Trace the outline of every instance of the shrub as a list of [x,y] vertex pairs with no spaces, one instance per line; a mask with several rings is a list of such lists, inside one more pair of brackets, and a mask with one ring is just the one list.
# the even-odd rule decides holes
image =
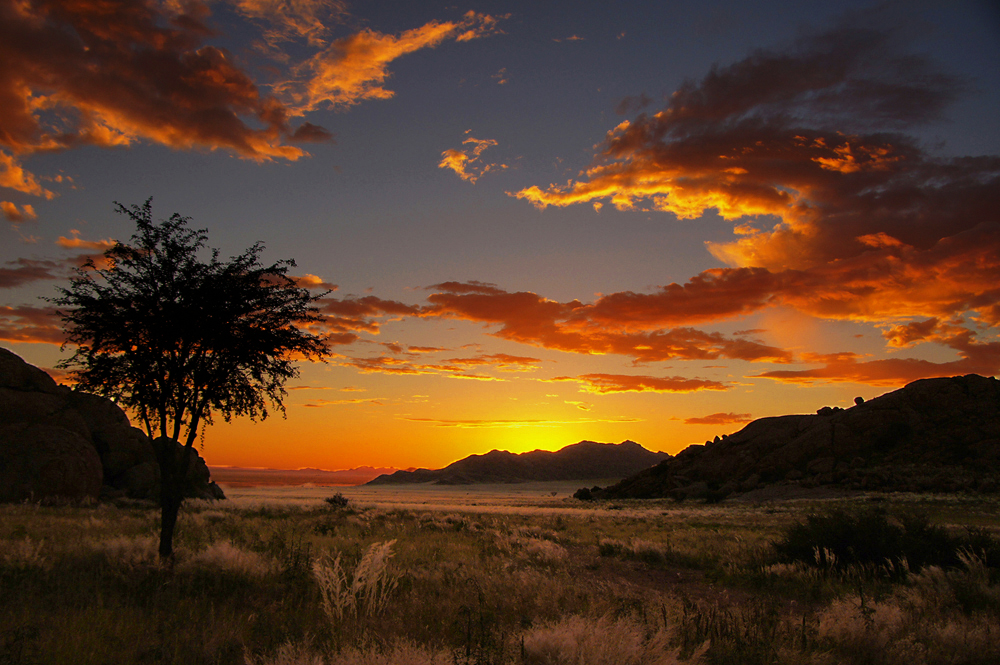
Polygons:
[[943,527],[930,524],[926,515],[910,512],[893,521],[883,508],[872,508],[853,513],[837,509],[821,515],[809,515],[804,523],[793,524],[785,530],[783,538],[774,544],[775,550],[785,561],[798,561],[821,568],[842,570],[853,565],[887,570],[892,577],[903,577],[910,570],[916,572],[928,566],[955,568],[962,564],[960,553],[966,551],[984,558],[995,566],[1000,555],[1000,546],[991,535],[982,530],[970,529],[965,536],[953,536]]
[[344,496],[340,491],[331,496],[324,498],[323,501],[332,507],[341,509],[347,507],[349,503],[348,498]]

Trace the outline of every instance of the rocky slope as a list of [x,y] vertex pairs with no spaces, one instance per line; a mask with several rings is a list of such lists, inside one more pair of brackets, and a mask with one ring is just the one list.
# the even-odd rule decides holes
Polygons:
[[[142,430],[132,427],[125,413],[109,399],[60,386],[44,371],[27,363],[10,351],[0,347],[0,502],[61,498],[74,499],[124,496],[157,500],[159,491],[159,472],[152,445]],[[203,459],[197,455],[190,464],[185,491],[187,497],[224,498],[222,491],[211,481],[209,471]]]
[[860,399],[849,409],[823,407],[814,415],[792,415],[755,420],[737,433],[700,445],[692,445],[674,457],[606,489],[581,490],[578,495],[599,498],[648,498],[659,497],[717,499],[780,485],[802,488],[830,487],[858,490],[954,492],[963,491],[1000,492],[1000,381],[992,377],[969,376],[920,380],[867,402]]
[[374,479],[369,484],[429,483],[453,485],[479,483],[512,483],[534,481],[577,480],[629,476],[670,456],[665,453],[652,452],[631,441],[615,444],[582,441],[555,452],[538,450],[520,454],[497,450],[481,455],[472,455],[439,470],[419,469],[412,471],[400,471]]

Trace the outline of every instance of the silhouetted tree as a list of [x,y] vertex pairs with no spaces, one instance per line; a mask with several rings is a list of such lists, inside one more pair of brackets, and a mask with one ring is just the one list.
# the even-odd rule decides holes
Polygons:
[[150,199],[142,206],[116,204],[116,211],[130,217],[138,229],[128,244],[118,242],[104,253],[106,266],[99,267],[89,260],[52,301],[60,307],[68,344],[76,345],[75,353],[60,365],[73,370],[79,388],[112,398],[140,419],[154,445],[161,474],[161,530],[159,553],[162,559],[172,557],[172,539],[195,440],[216,413],[228,421],[235,416],[265,419],[270,406],[283,412],[284,382],[298,375],[297,359],[321,359],[329,352],[324,339],[308,331],[309,326],[321,320],[313,304],[316,298],[286,275],[295,262],[287,259],[265,267],[259,260],[264,245],[257,243],[239,255],[221,262],[218,250],[206,248],[207,231],[188,228],[189,220],[175,213],[168,220],[153,223]]

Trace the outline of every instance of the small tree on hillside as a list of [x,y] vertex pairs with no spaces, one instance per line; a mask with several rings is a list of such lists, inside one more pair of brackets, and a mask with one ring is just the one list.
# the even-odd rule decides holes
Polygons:
[[117,211],[130,217],[138,229],[128,244],[119,242],[105,252],[107,267],[99,268],[89,261],[52,302],[60,306],[68,343],[77,346],[74,354],[60,365],[73,370],[80,389],[110,397],[135,415],[153,441],[161,474],[161,531],[159,553],[162,559],[172,557],[172,540],[194,442],[216,413],[228,421],[239,415],[261,420],[268,416],[268,406],[283,412],[284,382],[298,375],[295,360],[321,359],[329,352],[325,340],[307,330],[321,320],[313,304],[316,298],[286,275],[292,260],[265,266],[259,261],[263,246],[259,243],[225,262],[219,259],[219,250],[206,248],[207,232],[188,228],[189,220],[176,214],[158,224],[152,221],[151,199],[141,207],[116,204]]

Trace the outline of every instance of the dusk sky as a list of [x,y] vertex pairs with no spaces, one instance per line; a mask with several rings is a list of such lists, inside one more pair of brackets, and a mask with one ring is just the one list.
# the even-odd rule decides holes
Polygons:
[[667,453],[740,428],[750,419],[854,404],[921,378],[1000,371],[1000,10],[994,1],[902,2],[338,2],[334,0],[0,0],[0,344],[48,369],[60,360],[61,324],[47,301],[77,265],[135,230],[113,207],[152,200],[156,219],[184,214],[228,257],[262,240],[267,261],[294,258],[301,285],[333,291],[319,302],[333,354],[326,364],[304,364],[286,399],[287,418],[214,424],[206,433],[203,454],[211,465],[341,468],[363,465],[439,467],[476,452],[556,449],[580,440],[632,441]]

